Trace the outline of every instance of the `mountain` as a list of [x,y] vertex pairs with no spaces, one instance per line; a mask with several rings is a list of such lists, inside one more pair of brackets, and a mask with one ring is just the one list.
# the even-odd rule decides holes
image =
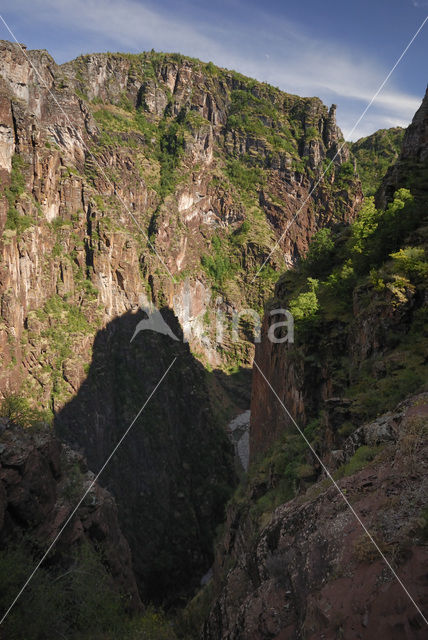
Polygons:
[[[0,385],[2,501],[6,515],[1,533],[0,573],[11,576],[3,607],[21,582],[22,569],[43,552],[43,540],[34,539],[40,528],[50,540],[58,532],[78,492],[97,474],[96,505],[80,504],[63,544],[50,554],[26,602],[52,602],[45,585],[67,579],[63,597],[55,590],[60,626],[43,625],[42,614],[24,631],[29,640],[53,636],[123,638],[288,638],[345,636],[421,637],[421,619],[376,556],[322,468],[326,464],[357,509],[358,502],[382,551],[392,560],[418,602],[422,599],[425,524],[423,472],[424,468],[426,313],[426,99],[404,136],[401,152],[382,180],[360,171],[377,196],[364,198],[355,159],[335,122],[335,105],[329,109],[317,98],[302,98],[208,63],[175,54],[91,54],[58,66],[46,51],[30,51],[3,40],[0,44]],[[288,308],[294,316],[295,343],[274,345],[267,338],[277,308]],[[372,166],[380,166],[395,144],[379,132],[361,151],[361,168],[368,148]],[[314,458],[264,380],[261,369],[319,456]],[[75,578],[86,571],[99,578],[100,587],[85,609],[85,584]],[[19,621],[24,602],[7,629],[11,638],[23,637]],[[139,600],[167,608],[175,624],[150,607],[141,613]],[[245,426],[250,419],[249,468],[246,474]],[[260,344],[253,337],[258,312],[263,316]],[[235,457],[231,440],[242,433],[242,445]],[[45,448],[61,452],[59,467]]]
[[[311,236],[320,227],[351,219],[361,203],[360,187],[349,160],[349,152],[335,123],[335,106],[329,110],[316,98],[299,98],[231,72],[172,54],[102,54],[86,56],[58,67],[45,51],[26,52],[27,59],[15,44],[2,43],[3,177],[12,181],[3,200],[0,220],[5,247],[4,263],[16,266],[1,276],[5,312],[20,342],[27,315],[56,295],[79,307],[89,322],[87,336],[119,314],[137,308],[142,293],[148,294],[155,304],[172,308],[183,326],[194,352],[213,367],[230,368],[251,361],[252,345],[245,339],[236,344],[214,342],[215,312],[231,313],[248,307],[261,309],[279,273],[305,251]],[[75,344],[73,381],[59,377],[54,394],[50,375],[42,375],[43,382],[32,381],[42,403],[60,406],[84,377],[88,341],[82,349]],[[1,336],[8,363],[16,359],[14,375],[17,386],[28,372],[13,334],[7,330]],[[257,278],[253,278],[295,214],[300,218],[281,239],[281,249]],[[18,246],[26,257],[27,277],[19,275]],[[318,184],[318,175],[335,158],[324,179]]]
[[[277,316],[265,315],[262,342],[256,346],[252,391],[250,437],[250,471],[228,506],[227,526],[219,544],[210,595],[211,610],[203,628],[203,638],[278,639],[356,637],[423,638],[426,622],[381,556],[382,552],[422,611],[426,606],[426,581],[422,568],[427,559],[426,540],[427,397],[426,376],[428,337],[426,331],[428,197],[427,132],[428,95],[405,133],[398,161],[387,172],[377,195],[386,208],[375,208],[373,197],[367,199],[352,225],[335,233],[325,228],[316,234],[303,261],[279,280],[268,309],[289,308],[295,317],[295,343],[271,343],[266,334]],[[359,517],[374,537],[377,549],[361,525]]]
[[387,170],[397,159],[400,152],[403,138],[405,130],[401,127],[395,127],[388,129],[381,129],[370,135],[350,144],[350,149],[356,161],[356,165],[357,171],[362,183],[363,192],[365,196],[371,196],[375,194]]
[[[233,313],[249,307],[261,310],[279,272],[302,256],[315,230],[351,220],[361,203],[361,190],[335,119],[335,106],[328,110],[319,99],[293,96],[238,74],[174,54],[93,54],[58,67],[46,51],[28,51],[5,41],[1,43],[1,174],[4,194],[0,206],[1,394],[18,398],[54,421],[57,434],[87,457],[91,470],[97,472],[171,362],[178,357],[169,381],[146,410],[144,430],[135,428],[101,480],[116,496],[122,528],[127,531],[141,594],[155,600],[174,600],[193,588],[211,564],[214,531],[234,481],[233,461],[225,433],[226,419],[249,407],[248,382],[235,384],[241,366],[249,368],[253,351],[251,328],[243,324],[241,339],[215,342],[216,316],[221,312],[229,324]],[[155,304],[208,369],[220,369],[212,375],[201,367],[186,345],[176,345],[169,337],[139,335],[129,344],[143,312],[138,309],[143,298]],[[281,249],[259,276],[255,277],[278,239]],[[299,220],[281,237],[295,215]]]

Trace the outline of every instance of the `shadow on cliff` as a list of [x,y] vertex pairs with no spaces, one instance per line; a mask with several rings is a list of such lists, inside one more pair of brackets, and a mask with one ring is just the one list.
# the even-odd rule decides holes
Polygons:
[[90,469],[97,473],[175,358],[174,363],[100,477],[99,482],[115,495],[118,505],[121,528],[131,547],[134,567],[142,598],[166,605],[176,604],[190,595],[213,561],[213,541],[216,527],[224,519],[224,506],[235,483],[232,448],[223,426],[213,415],[207,380],[208,373],[192,355],[187,344],[182,342],[182,330],[172,310],[162,309],[162,315],[180,341],[151,331],[142,331],[130,342],[138,322],[146,317],[142,312],[126,314],[112,321],[96,335],[89,372],[77,394],[55,417],[55,429],[60,438],[85,454]]

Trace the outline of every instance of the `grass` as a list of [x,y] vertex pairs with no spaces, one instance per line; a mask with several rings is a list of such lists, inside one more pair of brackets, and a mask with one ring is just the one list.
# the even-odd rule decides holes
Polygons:
[[374,447],[363,445],[356,450],[349,462],[339,468],[333,475],[336,480],[342,478],[350,476],[356,473],[364,468],[373,461],[382,449],[380,446]]

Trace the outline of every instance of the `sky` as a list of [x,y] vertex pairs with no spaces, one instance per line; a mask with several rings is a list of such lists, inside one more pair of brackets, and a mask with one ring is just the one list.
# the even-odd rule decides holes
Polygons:
[[[0,13],[18,41],[33,49],[47,49],[59,64],[85,53],[109,51],[139,52],[154,49],[158,51],[178,52],[208,61],[272,84],[285,91],[303,96],[319,96],[327,105],[338,104],[337,119],[346,139],[355,140],[380,128],[407,126],[421,102],[427,86],[428,26],[427,22],[361,121],[355,126],[359,118],[428,14],[428,0],[209,0],[157,0],[16,0],[10,1],[0,0]],[[0,39],[14,39],[0,20]]]

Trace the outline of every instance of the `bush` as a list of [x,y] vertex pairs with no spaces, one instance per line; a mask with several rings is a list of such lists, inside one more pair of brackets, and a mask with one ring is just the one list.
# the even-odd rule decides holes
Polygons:
[[36,427],[51,423],[52,417],[51,413],[47,411],[42,411],[31,408],[27,399],[16,394],[10,394],[4,398],[0,406],[0,416],[6,418],[15,424],[19,424],[23,427]]
[[353,180],[355,176],[355,172],[353,163],[348,161],[342,164],[339,169],[335,181],[335,185],[340,189],[345,189],[349,187],[349,182]]
[[302,264],[305,271],[309,274],[315,277],[322,275],[330,268],[334,249],[334,242],[333,242],[331,229],[327,228],[323,228],[314,234],[312,239],[306,256]]
[[359,211],[356,219],[352,226],[352,235],[349,248],[354,253],[361,254],[366,249],[367,241],[375,232],[378,226],[378,221],[381,214],[376,209],[373,196],[365,199],[363,205]]
[[311,278],[306,279],[311,290],[300,294],[295,299],[291,299],[290,302],[289,307],[295,321],[313,319],[317,314],[319,309],[319,305],[316,291],[319,285],[318,280]]
[[236,186],[244,191],[252,191],[264,184],[265,180],[264,172],[261,168],[248,166],[241,161],[243,160],[233,159],[229,159],[227,165],[226,172],[232,183]]
[[[3,631],[8,640],[50,640],[54,638],[63,638],[71,640],[100,639],[110,640],[126,637],[124,632],[128,624],[123,608],[121,596],[114,590],[112,581],[99,556],[89,545],[85,545],[74,552],[64,566],[51,566],[43,565],[38,570],[4,622]],[[0,597],[0,605],[3,611],[8,608],[24,583],[32,567],[36,566],[36,561],[28,547],[22,542],[0,551],[0,580],[2,587]]]
[[400,249],[398,252],[390,254],[395,262],[400,272],[409,277],[415,280],[419,280],[424,281],[428,275],[428,263],[425,257],[425,252],[423,248],[417,247],[408,247]]
[[371,447],[364,445],[358,448],[348,463],[347,463],[338,469],[335,474],[335,479],[339,479],[356,473],[368,465],[376,456],[382,447]]

